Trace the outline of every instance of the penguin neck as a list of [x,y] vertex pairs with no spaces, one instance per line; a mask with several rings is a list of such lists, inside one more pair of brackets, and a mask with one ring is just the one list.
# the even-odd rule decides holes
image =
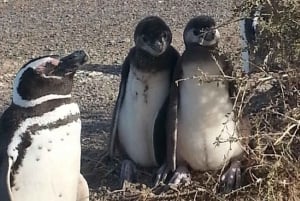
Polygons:
[[143,50],[136,48],[135,49],[134,59],[133,59],[135,67],[139,69],[140,70],[148,72],[156,72],[164,70],[168,67],[168,63],[167,65],[168,60],[167,58],[170,47],[168,47],[163,54],[162,54],[158,56],[154,56]]
[[218,45],[216,44],[217,45],[208,46],[204,46],[197,44],[191,44],[187,45],[186,43],[186,51],[200,51],[207,52],[205,51],[213,53],[217,51],[217,49]]
[[28,116],[39,116],[43,114],[44,113],[54,110],[54,109],[63,105],[65,105],[73,103],[73,100],[70,98],[66,98],[64,99],[55,99],[49,100],[40,104],[36,105],[32,107],[23,107],[18,105],[13,102],[12,101],[11,107],[15,108],[19,113],[22,117],[23,112],[27,119]]
[[219,57],[219,50],[215,47],[202,46],[198,45],[193,45],[195,46],[187,46],[182,56],[185,60],[196,62],[200,61],[198,60],[205,61],[212,61],[210,60],[214,57]]
[[12,100],[13,104],[25,108],[35,107],[36,106],[44,103],[50,101],[54,100],[66,99],[70,99],[72,98],[71,94],[66,94],[62,95],[58,94],[50,94],[42,96],[41,97],[29,100],[25,99],[20,95],[16,89],[14,89]]
[[12,102],[13,104],[22,108],[30,108],[35,107],[40,105],[44,105],[48,103],[49,102],[59,102],[69,100],[73,99],[72,98],[71,94],[61,95],[55,94],[51,94],[47,95],[34,99],[30,100],[26,100],[21,97],[18,93],[14,93],[13,95]]
[[197,59],[199,55],[202,55],[203,58],[208,58],[212,55],[217,56],[215,55],[219,55],[219,51],[217,47],[218,46],[209,46],[193,45],[189,45],[191,46],[186,46],[186,48],[184,52],[185,55],[192,55],[196,56]]

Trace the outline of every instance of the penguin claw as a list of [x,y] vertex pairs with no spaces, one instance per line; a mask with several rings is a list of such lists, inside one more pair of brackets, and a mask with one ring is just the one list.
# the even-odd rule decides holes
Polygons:
[[170,189],[177,189],[177,187],[181,184],[185,184],[187,185],[191,183],[191,175],[187,167],[183,166],[179,166],[175,171],[170,179],[167,183],[168,184],[160,186],[161,183],[166,181],[167,179],[168,181],[168,177],[172,171],[171,170],[167,165],[163,165],[163,166],[159,168],[156,180],[157,181],[153,191],[157,195],[167,191]]
[[136,180],[136,174],[137,172],[135,164],[131,161],[129,160],[126,160],[122,161],[122,163],[120,177],[120,182],[121,188],[124,188],[126,183],[131,182],[135,182]]
[[154,187],[156,187],[160,185],[160,184],[165,182],[167,178],[167,177],[171,171],[171,170],[168,166],[167,164],[163,164],[158,170],[156,173],[156,179],[155,177]]
[[227,171],[223,174],[220,180],[220,182],[218,192],[221,193],[226,194],[231,192],[232,191],[241,187],[242,180],[241,177],[241,170],[240,165],[241,167],[241,162],[239,161],[234,161],[230,166]]
[[169,182],[169,185],[174,186],[178,186],[180,184],[185,184],[187,185],[191,183],[191,175],[187,167],[183,166],[179,166],[176,170],[172,177],[171,178]]

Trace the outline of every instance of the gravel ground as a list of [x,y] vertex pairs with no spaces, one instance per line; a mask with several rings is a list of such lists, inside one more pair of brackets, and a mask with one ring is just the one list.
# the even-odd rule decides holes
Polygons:
[[[106,147],[111,118],[112,109],[116,99],[120,76],[120,66],[133,43],[132,36],[135,25],[144,17],[148,15],[159,15],[168,23],[173,33],[173,44],[181,53],[183,49],[182,34],[184,26],[191,17],[201,14],[213,15],[219,24],[228,20],[231,15],[232,0],[204,0],[200,1],[192,0],[174,1],[159,0],[139,1],[135,0],[129,1],[107,0],[75,0],[71,1],[65,0],[46,0],[42,1],[34,0],[23,1],[19,0],[1,0],[0,5],[0,28],[1,32],[0,51],[1,58],[0,63],[0,115],[10,102],[11,86],[13,77],[22,64],[31,58],[42,55],[51,54],[66,54],[78,49],[85,49],[91,57],[90,63],[77,73],[75,81],[74,96],[80,105],[83,123],[82,138],[83,151],[82,156],[82,171],[89,183],[91,190],[91,200],[104,200],[115,199],[109,191],[117,187],[119,162],[99,162],[101,155]],[[220,30],[223,37],[223,45],[226,41],[226,49],[235,50],[238,44],[238,36],[235,23]],[[139,179],[147,184],[151,179],[150,172],[142,169],[139,173]],[[141,188],[147,189],[143,184]]]

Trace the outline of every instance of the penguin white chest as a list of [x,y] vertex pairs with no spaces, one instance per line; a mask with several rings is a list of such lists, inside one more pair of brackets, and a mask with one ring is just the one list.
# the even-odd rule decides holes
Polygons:
[[120,111],[120,116],[118,126],[118,131],[121,145],[132,160],[140,165],[147,167],[148,166],[156,166],[157,162],[155,158],[154,144],[153,137],[155,121],[159,112],[167,97],[169,86],[169,71],[163,71],[155,73],[139,71],[133,66],[131,66],[127,82],[125,96]]
[[[229,99],[229,95],[225,85],[220,82],[200,83],[198,79],[188,79],[180,83],[180,101],[178,121],[178,142],[177,153],[178,157],[181,162],[187,162],[194,170],[209,170],[218,169],[227,162],[231,158],[242,153],[241,145],[237,141],[237,135],[235,127],[235,123],[233,120],[232,105]],[[200,65],[191,63],[183,66],[183,78],[188,78],[194,76],[200,75],[199,66]],[[214,75],[219,75],[218,67],[214,64],[208,63],[202,63],[200,66],[203,66],[202,71]]]
[[[27,129],[29,133],[31,142],[30,146],[25,149],[23,158],[20,166],[14,176],[14,180],[12,190],[14,201],[38,201],[42,200],[57,201],[76,201],[78,183],[80,172],[80,144],[81,122],[78,118],[65,123],[64,122],[66,116],[62,115],[65,112],[62,106],[62,108],[49,113],[40,117],[36,117],[32,120],[27,122]],[[75,112],[79,112],[75,105],[72,105],[70,109],[75,108]]]

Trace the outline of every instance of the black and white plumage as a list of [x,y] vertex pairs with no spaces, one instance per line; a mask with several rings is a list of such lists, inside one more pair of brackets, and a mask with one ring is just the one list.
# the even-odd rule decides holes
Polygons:
[[81,147],[80,142],[81,124],[79,106],[71,100],[71,93],[73,82],[73,77],[78,67],[84,63],[87,59],[87,55],[82,51],[77,51],[59,60],[57,56],[47,56],[38,58],[30,61],[20,69],[15,78],[13,86],[13,96],[11,105],[3,114],[0,120],[0,195],[1,201],[24,201],[57,200],[70,201],[81,200],[88,201],[88,187],[86,182],[80,173],[80,163]]
[[[112,130],[109,151],[110,156],[113,156],[116,143],[124,155],[132,161],[137,164],[144,167],[151,167],[161,165],[165,157],[165,122],[167,101],[172,73],[179,56],[178,52],[171,46],[172,36],[170,29],[161,18],[154,16],[149,16],[140,21],[136,27],[134,35],[135,46],[130,51],[123,64],[119,92],[114,112]],[[127,171],[125,168],[134,169],[133,164],[127,161],[123,164],[121,172]],[[121,182],[126,179],[131,180],[128,176],[121,174]]]
[[253,8],[251,12],[249,17],[244,19],[244,33],[242,33],[242,35],[244,34],[245,36],[245,38],[249,44],[253,44],[256,40],[257,36],[259,20],[261,14],[262,6],[260,5],[258,6]]
[[176,67],[172,82],[168,118],[168,168],[176,171],[170,183],[177,184],[185,180],[189,181],[190,179],[188,168],[204,171],[211,170],[218,170],[228,163],[232,163],[230,167],[223,175],[221,181],[221,191],[226,192],[240,185],[240,171],[239,167],[240,163],[236,158],[243,154],[243,149],[238,139],[240,129],[237,128],[237,124],[234,120],[232,97],[234,92],[233,83],[223,80],[201,81],[196,77],[217,76],[227,75],[231,76],[232,68],[229,61],[223,55],[218,52],[217,46],[220,36],[219,32],[215,27],[215,21],[210,16],[201,16],[193,18],[189,21],[184,31],[184,40],[186,48]]
[[250,68],[250,52],[254,50],[254,46],[257,39],[258,30],[257,32],[257,30],[261,13],[262,6],[260,5],[254,8],[253,8],[250,14],[250,16],[240,21],[240,25],[242,53],[243,69],[245,73],[250,73],[254,70]]

